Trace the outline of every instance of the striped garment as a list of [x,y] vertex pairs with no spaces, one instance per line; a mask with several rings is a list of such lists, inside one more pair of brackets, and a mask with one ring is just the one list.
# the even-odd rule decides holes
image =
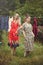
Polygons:
[[7,32],[8,28],[8,18],[9,20],[8,16],[0,16],[0,30],[6,30]]

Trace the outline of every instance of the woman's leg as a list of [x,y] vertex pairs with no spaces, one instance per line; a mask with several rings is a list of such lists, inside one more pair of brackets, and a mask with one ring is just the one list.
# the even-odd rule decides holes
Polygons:
[[27,52],[25,50],[24,52],[24,57],[28,56],[27,55]]
[[13,55],[17,54],[16,53],[16,48],[13,48]]
[[14,48],[11,48],[11,54],[14,55],[16,54],[16,48],[12,47]]
[[13,43],[12,50],[13,55],[17,54],[16,53],[16,43],[13,39],[12,45]]
[[15,42],[17,48],[18,46],[19,48],[19,40],[18,40]]
[[25,41],[24,46],[25,44],[25,48],[24,57],[29,55],[30,53],[30,47],[29,42]]
[[10,48],[11,51],[11,55],[13,55],[13,48]]

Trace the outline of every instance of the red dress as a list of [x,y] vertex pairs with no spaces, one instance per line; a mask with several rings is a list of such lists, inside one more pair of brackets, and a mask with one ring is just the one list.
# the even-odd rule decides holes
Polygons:
[[33,32],[35,36],[36,37],[37,37],[38,31],[37,23],[37,19],[35,17],[34,19],[33,30]]
[[9,34],[9,40],[10,42],[15,41],[17,41],[19,38],[17,30],[19,26],[18,23],[16,23],[13,21],[12,20],[11,27]]

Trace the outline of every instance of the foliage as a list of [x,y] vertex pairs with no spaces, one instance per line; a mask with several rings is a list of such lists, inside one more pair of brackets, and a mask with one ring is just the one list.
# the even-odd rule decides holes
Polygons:
[[[0,0],[0,11],[1,13],[0,14],[9,14],[9,11],[16,12],[16,11],[24,15],[24,14],[29,13],[33,18],[33,16],[42,17],[43,15],[43,0],[34,0],[36,1],[32,0],[11,0],[13,1],[9,0]],[[36,4],[37,4],[37,5],[36,6]],[[10,12],[10,14],[11,14],[11,13]],[[37,14],[36,15],[36,13],[37,13]]]
[[[43,18],[38,18],[38,27],[39,25],[43,26]],[[42,28],[43,28],[43,27],[42,26]]]
[[36,42],[35,42],[34,46],[34,50],[35,51],[31,52],[31,55],[30,53],[28,57],[24,57],[23,53],[24,55],[24,41],[23,43],[24,39],[22,35],[21,34],[20,41],[20,45],[17,49],[16,52],[16,56],[12,56],[10,50],[10,49],[7,45],[8,39],[7,38],[7,34],[4,30],[3,32],[3,36],[2,34],[4,41],[4,45],[2,46],[0,46],[0,65],[43,65],[43,47],[40,43]]
[[[38,21],[38,25],[43,25],[43,6],[43,0],[34,0],[36,1],[32,0],[11,0],[13,1],[9,0],[0,0],[0,15],[8,15],[12,16],[13,15],[17,12],[20,14],[23,19],[22,20],[24,19],[24,15],[27,13],[29,13],[32,18],[35,16],[38,18],[42,18],[42,20],[39,20],[38,19],[39,23]],[[41,21],[42,21],[41,23],[40,21]]]
[[0,29],[0,43],[2,40],[2,33],[3,33]]
[[43,32],[38,32],[38,38],[37,39],[41,42],[43,43]]

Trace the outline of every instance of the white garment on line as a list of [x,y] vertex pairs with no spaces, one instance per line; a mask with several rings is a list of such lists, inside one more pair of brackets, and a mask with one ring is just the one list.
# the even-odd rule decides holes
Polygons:
[[11,22],[13,21],[13,17],[9,17],[8,26],[9,24],[8,31],[9,32],[11,28]]

